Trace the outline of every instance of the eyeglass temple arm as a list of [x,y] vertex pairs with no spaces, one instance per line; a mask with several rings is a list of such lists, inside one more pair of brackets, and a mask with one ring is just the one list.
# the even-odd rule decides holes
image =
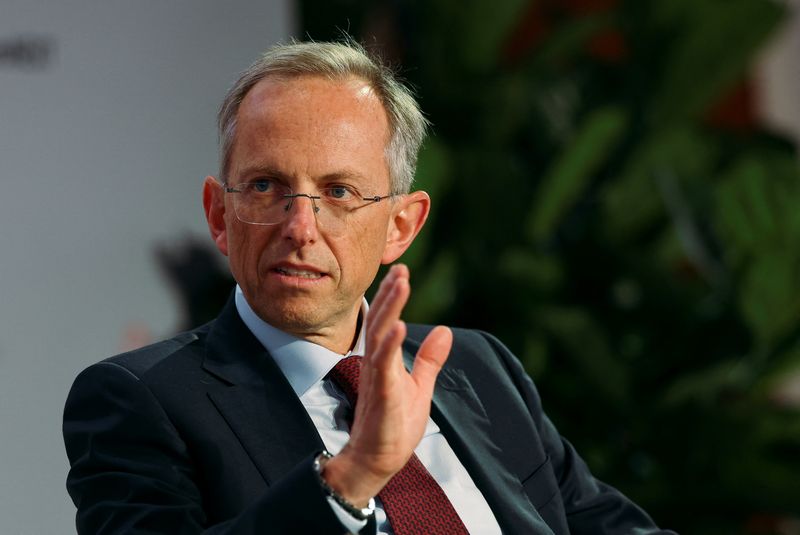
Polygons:
[[388,194],[390,195],[381,196],[377,195],[373,196],[362,197],[363,201],[377,202],[391,197],[395,195],[396,194]]

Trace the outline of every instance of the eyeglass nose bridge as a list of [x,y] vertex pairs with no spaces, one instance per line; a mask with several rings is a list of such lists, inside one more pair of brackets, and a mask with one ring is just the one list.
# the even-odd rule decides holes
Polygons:
[[292,206],[294,199],[300,197],[306,197],[310,199],[313,209],[314,214],[318,213],[320,209],[316,204],[316,200],[318,200],[322,197],[309,194],[299,193],[294,194],[284,194],[283,198],[289,200],[283,210],[288,213]]

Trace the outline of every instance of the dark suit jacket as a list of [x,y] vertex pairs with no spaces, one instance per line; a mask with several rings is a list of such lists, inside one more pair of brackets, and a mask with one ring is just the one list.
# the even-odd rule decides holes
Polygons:
[[[66,486],[77,507],[77,531],[88,534],[125,533],[290,533],[337,534],[343,531],[325,499],[312,468],[313,457],[324,447],[307,413],[274,361],[242,322],[231,300],[215,322],[160,343],[106,360],[84,370],[75,381],[66,404],[63,431],[71,467]],[[514,356],[499,341],[484,333],[456,329],[452,353],[437,382],[431,415],[491,507],[505,534],[632,533],[636,527],[651,529],[636,533],[660,533],[645,513],[618,492],[593,478],[582,460],[543,414],[536,389]],[[409,325],[404,351],[408,364],[430,327]]]

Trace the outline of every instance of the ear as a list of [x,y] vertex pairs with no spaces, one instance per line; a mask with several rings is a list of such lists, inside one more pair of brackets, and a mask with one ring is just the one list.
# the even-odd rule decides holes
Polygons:
[[394,202],[392,209],[392,215],[387,232],[387,240],[381,262],[386,265],[395,261],[406,251],[422,228],[429,214],[430,208],[430,197],[423,191],[417,191],[404,195]]
[[213,176],[207,176],[204,181],[202,194],[203,200],[203,204],[208,226],[211,236],[219,251],[226,256],[228,255],[227,230],[225,219],[225,213],[224,192],[223,187]]

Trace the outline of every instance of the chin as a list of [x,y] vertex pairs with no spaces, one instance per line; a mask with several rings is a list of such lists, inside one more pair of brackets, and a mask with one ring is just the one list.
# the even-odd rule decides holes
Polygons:
[[278,303],[271,301],[263,304],[255,310],[260,317],[272,326],[291,334],[307,332],[313,332],[318,330],[320,322],[319,314],[320,310],[312,303],[308,303],[306,307],[298,304]]

